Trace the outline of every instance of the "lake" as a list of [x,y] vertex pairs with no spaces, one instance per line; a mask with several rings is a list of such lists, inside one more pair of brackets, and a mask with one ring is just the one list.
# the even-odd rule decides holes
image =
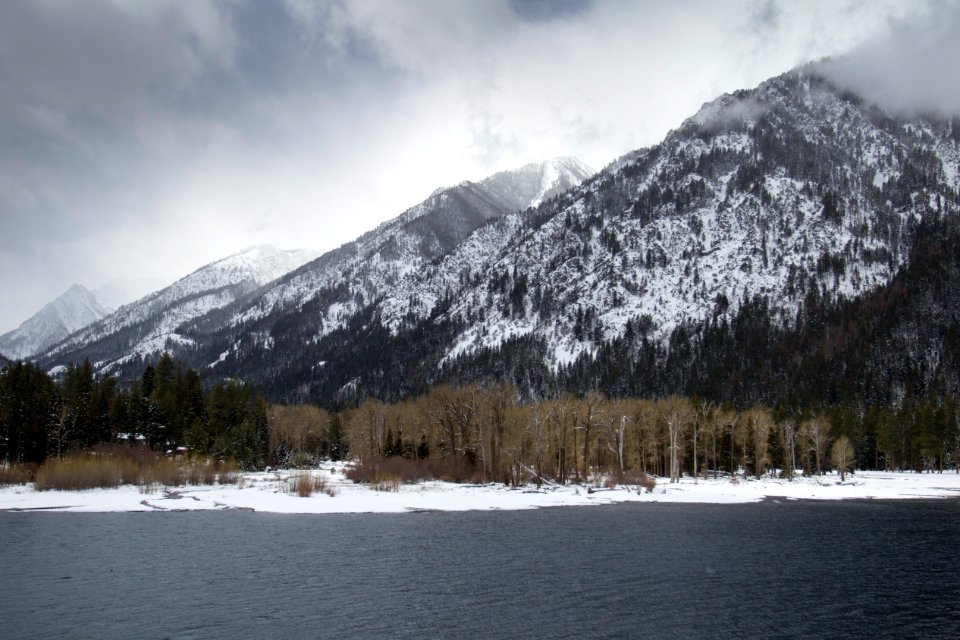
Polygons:
[[4,638],[660,638],[820,637],[845,638],[960,638],[960,500],[886,502],[768,502],[743,505],[621,505],[532,511],[355,515],[283,515],[242,512],[80,514],[58,513],[0,513],[0,635]]

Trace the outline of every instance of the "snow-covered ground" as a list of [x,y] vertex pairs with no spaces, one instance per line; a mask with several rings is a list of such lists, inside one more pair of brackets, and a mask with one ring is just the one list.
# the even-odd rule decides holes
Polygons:
[[37,492],[29,485],[11,486],[0,489],[0,510],[32,510],[86,512],[207,510],[243,509],[279,513],[383,513],[425,510],[451,511],[532,509],[546,507],[608,504],[625,502],[642,503],[741,503],[772,499],[799,500],[942,498],[960,497],[960,473],[932,474],[885,472],[858,472],[841,483],[837,475],[787,480],[700,479],[684,478],[678,485],[661,478],[652,494],[629,486],[612,489],[578,486],[556,486],[508,488],[498,484],[466,485],[438,482],[401,485],[395,490],[380,491],[352,483],[343,476],[343,465],[326,465],[311,473],[323,475],[334,496],[318,490],[311,497],[300,497],[288,491],[290,477],[302,472],[281,471],[243,474],[238,484],[225,486],[194,486],[159,489],[145,493],[133,486],[105,490]]

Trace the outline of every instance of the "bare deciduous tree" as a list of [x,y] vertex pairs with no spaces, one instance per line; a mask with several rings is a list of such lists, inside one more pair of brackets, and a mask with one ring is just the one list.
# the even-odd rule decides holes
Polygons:
[[684,447],[684,437],[695,416],[693,406],[688,398],[679,396],[670,396],[658,402],[660,418],[667,428],[669,457],[670,479],[671,483],[678,482],[682,474],[681,466]]
[[747,411],[742,418],[750,429],[754,452],[754,472],[757,478],[761,478],[770,462],[769,451],[769,437],[774,425],[773,417],[770,411],[764,408],[756,406]]
[[826,454],[826,448],[829,441],[829,435],[831,428],[830,422],[823,416],[817,416],[804,422],[801,428],[801,431],[806,441],[808,450],[815,455],[815,468],[817,475],[822,475],[822,461]]
[[778,424],[778,431],[785,453],[785,464],[784,475],[789,479],[793,479],[796,469],[796,445],[799,428],[796,420],[792,418],[786,418]]
[[839,437],[833,444],[831,451],[831,459],[833,466],[837,468],[840,474],[841,482],[845,480],[845,476],[848,469],[852,468],[856,460],[854,448],[848,437],[844,435]]

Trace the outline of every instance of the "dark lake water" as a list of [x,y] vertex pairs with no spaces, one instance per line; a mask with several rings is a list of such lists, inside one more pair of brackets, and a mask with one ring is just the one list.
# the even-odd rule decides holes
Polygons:
[[0,638],[816,638],[960,638],[960,501],[917,502],[767,503],[740,506],[636,505],[501,512],[302,516],[232,512],[105,514],[0,513]]

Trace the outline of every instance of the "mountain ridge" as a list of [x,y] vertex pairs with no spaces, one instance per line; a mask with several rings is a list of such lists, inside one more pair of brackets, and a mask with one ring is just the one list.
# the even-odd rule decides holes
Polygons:
[[[555,372],[600,353],[603,346],[628,334],[668,348],[677,329],[709,322],[718,314],[733,318],[744,303],[759,295],[771,300],[768,309],[775,324],[793,323],[811,290],[825,297],[850,299],[889,283],[906,260],[916,225],[931,213],[955,213],[960,205],[957,180],[960,157],[954,124],[947,119],[893,116],[834,85],[813,67],[805,67],[709,102],[657,145],[628,154],[577,186],[532,208],[485,222],[451,250],[401,278],[381,298],[356,305],[337,324],[336,344],[310,329],[297,333],[267,319],[258,326],[266,340],[259,342],[241,331],[219,335],[235,351],[210,359],[216,371],[268,384],[280,394],[328,403],[331,396],[355,401],[369,394],[392,398],[385,389],[409,388],[390,375],[438,382],[460,359],[521,344],[544,344],[542,364]],[[402,374],[378,372],[374,354],[356,341],[375,340],[384,354],[395,348],[407,354]],[[321,301],[301,319],[325,314]],[[295,342],[302,352],[285,364]],[[472,376],[489,379],[491,372],[477,369]],[[352,352],[354,363],[333,356]],[[415,363],[427,370],[421,375],[411,371]],[[268,375],[257,373],[267,361]]]
[[[576,184],[540,195],[550,172],[544,167],[508,182],[460,184],[440,190],[396,218],[266,286],[180,326],[180,334],[190,341],[174,354],[220,378],[235,377],[262,386],[274,400],[345,406],[371,396],[393,401],[445,381],[487,381],[506,377],[529,396],[593,387],[611,393],[623,385],[600,383],[631,373],[644,385],[626,385],[636,394],[670,391],[637,367],[647,366],[679,381],[696,379],[695,342],[715,327],[729,327],[744,313],[759,314],[758,326],[787,328],[800,323],[812,306],[857,299],[890,284],[905,266],[923,221],[960,212],[960,118],[892,115],[832,82],[816,65],[809,65],[708,102],[656,145],[628,153]],[[513,189],[523,189],[529,206],[506,208]],[[603,371],[605,358],[618,372]]]
[[122,350],[120,358],[125,362],[132,362],[162,351],[175,344],[190,345],[190,340],[176,332],[176,327],[188,320],[230,303],[241,295],[273,280],[314,256],[316,252],[304,250],[281,250],[269,245],[255,245],[202,266],[168,286],[121,307],[114,312],[54,345],[41,356],[41,360],[53,367],[87,357],[102,371],[107,371],[114,361],[105,361],[104,357]]
[[75,284],[22,323],[18,328],[0,336],[0,352],[15,360],[33,356],[75,332],[109,314],[110,310],[102,305],[95,295],[81,285]]
[[[480,224],[514,209],[526,207],[534,199],[550,195],[579,181],[589,169],[577,159],[561,158],[497,173],[477,182],[466,182],[437,191],[426,200],[356,239],[265,282],[240,290],[233,288],[205,310],[195,306],[190,312],[175,315],[153,299],[167,300],[159,292],[138,301],[113,323],[108,319],[97,328],[100,336],[90,332],[55,347],[43,356],[47,367],[61,366],[71,359],[90,357],[100,370],[135,362],[135,358],[123,352],[131,347],[115,337],[132,323],[129,316],[137,314],[136,321],[158,325],[157,314],[163,314],[163,332],[153,331],[148,340],[141,339],[137,347],[136,357],[145,357],[168,349],[192,351],[201,332],[224,327],[251,326],[265,316],[301,307],[325,291],[337,291],[343,311],[334,310],[322,321],[333,327],[359,305],[379,295],[383,289],[409,273],[419,264],[442,255]],[[341,286],[344,280],[363,280],[369,283],[365,291],[348,292]],[[223,260],[204,267],[162,291],[185,289],[181,284],[198,276]],[[188,295],[173,295],[177,299],[189,302]],[[99,342],[101,347],[92,349],[89,344]],[[208,298],[215,291],[204,289]]]

